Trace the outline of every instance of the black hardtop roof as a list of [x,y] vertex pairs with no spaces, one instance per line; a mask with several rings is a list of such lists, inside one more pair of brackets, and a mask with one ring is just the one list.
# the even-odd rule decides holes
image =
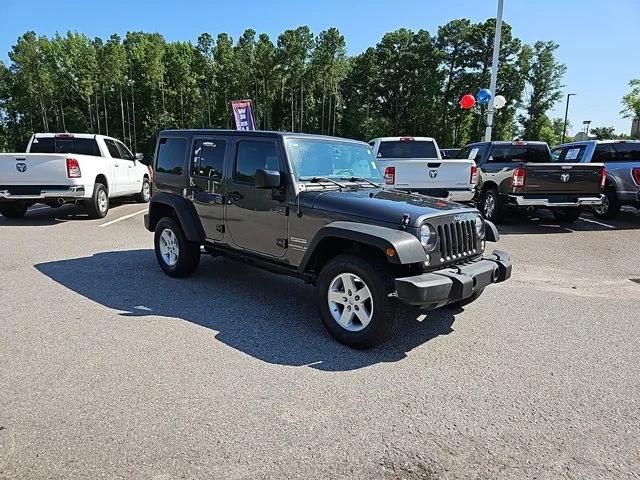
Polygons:
[[221,129],[168,129],[159,132],[159,136],[199,135],[213,135],[236,136],[277,138],[278,137],[307,138],[314,138],[324,140],[332,140],[346,142],[367,143],[359,140],[324,135],[290,132],[284,132],[260,130],[243,130]]
[[488,141],[474,142],[469,144],[466,146],[475,145],[489,144],[506,145],[518,145],[519,143],[524,144],[530,144],[539,145],[543,144],[546,145],[546,142],[540,141],[532,141],[522,140],[518,141],[514,140],[515,141],[492,141],[486,142]]

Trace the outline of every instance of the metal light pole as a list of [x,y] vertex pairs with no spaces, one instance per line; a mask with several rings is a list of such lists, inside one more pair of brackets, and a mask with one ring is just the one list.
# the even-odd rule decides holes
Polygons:
[[567,96],[565,113],[564,122],[564,128],[563,128],[561,144],[564,143],[565,139],[566,130],[567,126],[568,114],[569,105],[570,97],[573,96],[578,95],[575,93],[568,93]]
[[485,136],[485,141],[491,141],[494,110],[494,102],[498,68],[501,39],[501,32],[503,8],[503,4],[504,0],[498,0],[498,6],[494,38],[492,65],[490,85],[490,88],[492,95],[488,106]]

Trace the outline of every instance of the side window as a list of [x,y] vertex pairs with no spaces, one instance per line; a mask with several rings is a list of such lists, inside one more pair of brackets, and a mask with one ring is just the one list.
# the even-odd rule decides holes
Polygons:
[[614,161],[616,157],[616,153],[614,148],[612,144],[605,143],[603,144],[597,144],[595,151],[592,158],[592,162],[599,163],[603,163],[607,162]]
[[104,141],[106,145],[110,155],[113,158],[122,158],[115,141],[108,139],[104,139]]
[[616,161],[629,162],[636,162],[640,161],[640,142],[623,142],[612,145],[615,151],[615,155]]
[[135,158],[133,154],[131,152],[125,145],[118,141],[114,142],[118,148],[120,152],[120,158],[127,160],[134,160]]
[[222,176],[226,145],[226,141],[222,140],[197,139],[194,146],[193,163],[193,175],[206,177],[221,180]]
[[238,141],[234,178],[237,183],[255,184],[255,173],[257,169],[274,170],[280,170],[276,146],[273,141]]
[[558,162],[560,158],[562,151],[562,147],[555,147],[557,148],[553,148],[551,151],[552,162]]
[[460,151],[457,156],[458,159],[468,159],[472,148],[471,146],[467,146],[460,150]]
[[187,147],[187,140],[184,138],[162,138],[159,143],[156,165],[156,172],[178,175],[183,175],[184,164]]

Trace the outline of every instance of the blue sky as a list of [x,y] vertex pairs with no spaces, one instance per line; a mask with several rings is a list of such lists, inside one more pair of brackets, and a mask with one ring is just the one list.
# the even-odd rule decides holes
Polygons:
[[[169,40],[195,40],[200,32],[229,32],[235,39],[247,27],[267,33],[274,39],[285,29],[307,24],[315,34],[331,26],[338,27],[346,37],[349,53],[354,54],[377,42],[384,33],[402,27],[414,29],[423,28],[434,34],[438,26],[452,19],[464,17],[479,21],[495,15],[497,0],[407,0],[381,1],[327,0],[311,2],[300,0],[252,0],[225,2],[210,0],[159,0],[151,1],[129,0],[57,0],[0,0],[0,58],[7,62],[7,53],[19,35],[29,29],[47,35],[74,29],[92,36],[106,37],[114,32],[122,34],[129,30],[158,31]],[[630,120],[620,118],[620,99],[627,90],[628,79],[640,77],[640,44],[637,37],[640,24],[640,0],[536,0],[505,0],[504,20],[512,25],[514,34],[524,41],[553,40],[560,45],[558,57],[567,67],[565,92],[578,93],[577,97],[572,97],[569,118],[575,132],[581,128],[583,120],[592,120],[592,126],[615,126],[619,132],[630,133]],[[564,116],[564,101],[556,106],[552,116]]]

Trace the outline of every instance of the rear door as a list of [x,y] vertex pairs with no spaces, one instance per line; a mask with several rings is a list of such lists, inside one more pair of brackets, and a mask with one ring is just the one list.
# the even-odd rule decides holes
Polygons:
[[232,155],[233,161],[232,172],[226,191],[226,224],[232,240],[238,247],[251,251],[275,257],[281,257],[286,254],[287,242],[287,208],[285,196],[274,189],[259,189],[255,187],[255,172],[259,169],[284,171],[284,163],[275,138],[236,137]]
[[632,173],[634,168],[640,168],[640,142],[635,142],[617,142],[597,144],[595,152],[592,161],[605,163],[609,178],[614,180],[617,184],[619,194],[634,196],[637,194],[638,186],[635,181]]
[[209,136],[196,136],[193,140],[191,162],[191,182],[193,197],[193,202],[201,221],[207,238],[213,240],[221,240],[224,235],[224,224],[223,219],[224,207],[223,176],[225,160],[228,149],[228,140],[223,137]]
[[124,159],[121,157],[122,155],[115,141],[111,139],[104,139],[105,144],[111,157],[110,161],[110,165],[113,181],[116,184],[110,186],[110,193],[113,194],[113,193],[122,195],[128,193],[130,189],[129,175],[127,165]]

